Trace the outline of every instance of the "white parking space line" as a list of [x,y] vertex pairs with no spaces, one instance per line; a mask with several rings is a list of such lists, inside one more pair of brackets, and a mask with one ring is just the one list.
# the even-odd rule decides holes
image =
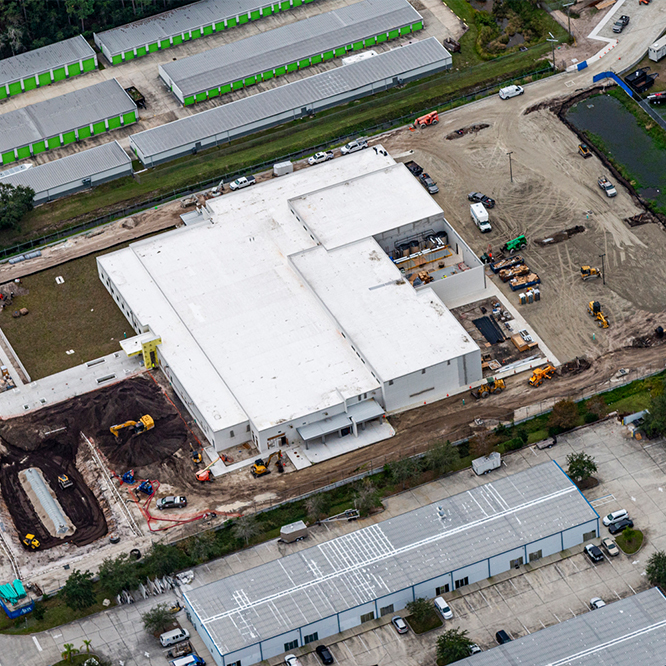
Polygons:
[[570,612],[571,612],[573,617],[576,617],[576,613],[569,607]]
[[486,597],[480,589],[479,591],[480,595],[482,596],[488,607],[491,607],[491,605]]
[[36,637],[34,635],[32,638],[39,652],[42,652],[43,650]]
[[601,506],[617,500],[613,494],[608,494],[590,502],[593,507]]

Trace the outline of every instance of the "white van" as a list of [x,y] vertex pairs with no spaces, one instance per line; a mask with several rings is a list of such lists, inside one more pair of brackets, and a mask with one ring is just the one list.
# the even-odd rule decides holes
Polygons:
[[524,93],[524,89],[520,86],[516,85],[513,85],[506,87],[499,90],[499,95],[501,99],[507,99],[513,97],[518,96]]
[[187,629],[180,628],[161,634],[159,638],[160,642],[163,647],[170,647],[170,646],[190,638],[190,635]]
[[618,510],[609,514],[603,518],[603,525],[607,527],[620,521],[628,517],[628,512],[625,510]]
[[441,614],[444,619],[452,619],[454,614],[446,602],[442,597],[437,597],[434,601],[435,609]]
[[490,232],[492,229],[489,219],[488,213],[485,207],[482,203],[475,203],[470,205],[470,211],[472,219],[481,232]]

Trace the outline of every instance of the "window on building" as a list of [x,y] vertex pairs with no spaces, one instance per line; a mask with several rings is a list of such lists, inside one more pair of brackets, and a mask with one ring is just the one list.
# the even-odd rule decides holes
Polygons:
[[250,432],[250,426],[249,423],[246,427],[246,432]]
[[524,562],[522,555],[521,557],[515,559],[510,561],[510,568],[515,569],[519,568]]
[[298,639],[291,641],[284,644],[284,652],[287,652],[298,647]]
[[393,383],[393,380],[389,380],[388,384],[391,385],[393,385],[394,381]]
[[426,372],[426,370],[424,367],[421,372],[423,374],[427,373]]
[[385,615],[394,613],[394,605],[392,604],[387,606],[380,608],[380,616],[385,616]]
[[464,578],[457,580],[454,582],[455,586],[455,589],[468,585],[469,583],[468,577],[464,577]]
[[436,595],[439,596],[443,594],[447,593],[450,591],[450,587],[448,583],[444,585],[436,588]]
[[304,644],[306,645],[312,642],[314,642],[318,640],[318,632],[314,632],[314,633],[304,636]]
[[232,430],[230,430],[229,434],[230,438],[232,438],[236,435],[234,435],[234,431]]
[[540,559],[543,557],[542,553],[542,549],[532,553],[529,553],[528,558],[529,558],[529,562],[532,562]]
[[237,661],[232,663],[227,664],[227,666],[242,666],[240,660]]
[[375,619],[374,611],[373,611],[366,614],[360,616],[360,619],[361,623],[367,622]]

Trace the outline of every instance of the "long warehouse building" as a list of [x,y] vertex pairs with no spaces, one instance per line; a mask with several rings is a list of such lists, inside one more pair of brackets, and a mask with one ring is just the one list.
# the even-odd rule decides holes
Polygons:
[[79,75],[97,68],[97,57],[95,52],[82,35],[4,59],[0,64],[0,100]]
[[0,182],[16,186],[20,185],[31,187],[35,192],[34,203],[39,204],[89,188],[133,173],[132,161],[116,140],[77,153],[24,170],[18,171],[5,177],[0,176]]
[[428,39],[403,46],[365,60],[343,66],[251,96],[154,128],[130,136],[130,147],[145,166],[150,167],[172,159],[229,142],[234,139],[301,118],[347,102],[389,89],[399,84],[434,74],[450,68],[452,63],[451,54],[433,37]]
[[106,31],[94,34],[94,42],[111,64],[116,65],[161,50],[269,16],[315,1],[313,0],[224,0],[203,0]]
[[136,122],[138,118],[136,105],[116,80],[112,79],[0,115],[0,151],[3,165],[53,149]]
[[[555,462],[548,462],[337,538],[184,593],[184,597],[193,624],[218,666],[247,666],[318,641],[384,615],[393,614],[417,598],[433,598],[596,538],[599,533],[599,515]],[[516,662],[534,665],[532,661]]]
[[423,19],[407,0],[365,0],[354,4],[246,38],[208,51],[159,66],[160,77],[182,104],[189,105],[298,70],[422,29]]

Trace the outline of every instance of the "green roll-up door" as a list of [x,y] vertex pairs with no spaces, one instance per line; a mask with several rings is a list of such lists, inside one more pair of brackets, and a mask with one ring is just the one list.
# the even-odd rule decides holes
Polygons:
[[222,95],[230,92],[231,90],[231,84],[226,84],[220,87],[220,94]]
[[397,38],[399,35],[399,30],[393,30],[389,32],[388,38],[391,39]]
[[[112,64],[117,65],[121,64],[122,62],[122,55],[119,54],[117,55],[112,56]],[[54,74],[55,76],[55,71]]]
[[22,90],[20,82],[9,83],[9,91],[10,95],[17,95],[22,93]]
[[45,151],[46,150],[46,146],[44,141],[40,141],[35,143],[31,145],[32,154],[35,155]]
[[237,21],[236,18],[231,18],[226,21],[227,27],[234,27],[237,25]]
[[198,28],[191,31],[191,38],[193,39],[197,39],[201,37],[202,33],[200,28]]
[[298,68],[298,63],[291,63],[287,65],[287,71],[290,72],[296,71]]
[[423,23],[424,22],[420,21],[413,24],[412,25],[412,31],[417,31],[423,29]]
[[196,102],[202,102],[206,100],[207,98],[207,92],[203,91],[205,92],[197,93],[195,96]]
[[269,7],[265,7],[261,10],[262,12],[262,16],[269,16],[273,14],[273,9],[270,5]]
[[108,128],[109,130],[114,129],[121,127],[121,120],[120,116],[114,116],[116,117],[109,118],[108,121]]
[[106,130],[106,126],[103,120],[102,122],[94,123],[93,126],[93,134],[96,135],[104,133]]
[[81,68],[79,64],[80,63],[73,63],[67,66],[67,70],[68,76],[72,77],[75,76],[79,75],[81,72]]
[[302,0],[292,0],[292,7],[297,7],[302,5]]
[[308,67],[311,65],[310,59],[308,58],[309,59],[304,59],[299,61],[298,64],[298,68],[300,69]]
[[207,35],[211,35],[213,32],[213,26],[211,25],[207,26],[206,25],[203,29],[203,34],[207,36]]
[[250,19],[253,21],[258,20],[261,18],[261,14],[260,10],[255,10],[250,12]]
[[305,2],[306,4],[311,2],[314,0],[304,0],[304,4]]
[[242,81],[237,81],[233,82],[232,87],[233,90],[237,90],[242,88],[243,86],[243,81],[241,80]]
[[135,56],[133,51],[128,51],[124,53],[124,60],[126,61],[133,60]]
[[216,32],[219,32],[224,30],[226,26],[225,25],[224,21],[220,22],[215,24],[215,28]]
[[285,0],[280,3],[280,7],[281,11],[284,11],[289,9],[290,8],[290,4],[289,0]]
[[256,76],[252,76],[244,79],[244,83],[245,87],[253,85],[257,82],[257,80]]
[[334,58],[336,56],[335,55],[334,51],[328,51],[323,54],[323,60],[326,61]]
[[8,164],[15,161],[15,157],[14,152],[13,150],[8,152],[2,153],[2,164]]
[[23,80],[24,88],[25,91],[36,89],[37,85],[37,82],[35,77],[30,77]]
[[363,41],[358,41],[353,44],[353,50],[355,51],[362,50],[364,46]]
[[55,149],[61,146],[62,145],[60,139],[59,135],[58,137],[52,137],[48,139],[47,138],[47,143],[48,149]]
[[0,99],[4,99],[8,96],[8,92],[6,87],[7,86],[4,85],[0,86]]
[[246,14],[244,14],[239,16],[238,21],[239,24],[243,24],[248,23],[249,19],[249,16]]
[[406,35],[410,33],[411,31],[411,26],[405,26],[400,29],[400,34],[402,35]]
[[189,32],[187,32],[182,35],[182,37],[184,42],[192,40],[191,39],[191,33]]
[[381,43],[387,41],[388,38],[386,33],[381,34],[377,35],[376,39],[377,43]]
[[89,126],[86,126],[79,128],[77,132],[78,134],[78,139],[81,140],[85,139],[91,136],[91,130]]
[[373,37],[364,40],[364,46],[367,48],[375,45],[376,43],[376,39],[377,38]]
[[[40,87],[41,86],[45,86],[51,84],[52,81],[50,72],[46,72],[46,73],[39,74],[38,78]],[[1,92],[0,90],[0,94],[1,96]]]
[[346,54],[346,50],[345,47],[335,48],[335,56],[340,57],[345,55]]
[[208,91],[208,98],[211,98],[216,97],[220,95],[220,90],[219,88],[215,88]]
[[76,140],[76,135],[74,131],[72,131],[63,134],[63,145],[74,143]]
[[283,66],[282,66],[275,68],[275,76],[280,76],[285,74],[286,70],[287,69]]
[[136,122],[136,114],[135,110],[130,112],[123,115],[123,121],[124,125],[127,125]]
[[274,73],[271,69],[271,71],[264,72],[262,75],[262,80],[266,81],[267,80],[271,79],[274,77]]
[[22,147],[17,149],[16,154],[17,152],[18,159],[24,159],[29,158],[31,154],[30,150],[30,146],[24,146]]
[[186,97],[184,101],[184,105],[187,106],[194,104],[195,100],[194,96],[188,96],[190,97]]
[[311,58],[311,63],[314,65],[319,63],[322,62],[322,55],[316,55]]
[[172,40],[174,46],[177,45],[181,44],[183,42],[183,38],[182,35],[177,35],[173,37]]
[[142,57],[146,55],[147,51],[145,46],[141,46],[136,48],[136,57]]
[[148,45],[148,52],[151,53],[157,52],[159,50],[159,46],[158,42],[156,42]]
[[170,40],[168,39],[164,39],[159,42],[159,46],[160,50],[166,49],[170,47],[171,45]]
[[88,59],[83,61],[83,71],[86,72],[95,70],[96,66],[95,65],[95,60],[94,58],[90,58]]
[[281,4],[277,3],[273,5],[273,11],[274,13],[278,13],[280,10],[280,5]]

